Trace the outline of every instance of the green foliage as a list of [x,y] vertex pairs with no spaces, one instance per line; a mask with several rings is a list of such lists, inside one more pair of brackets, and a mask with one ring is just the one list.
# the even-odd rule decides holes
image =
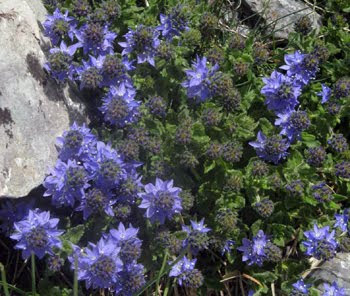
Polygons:
[[[342,133],[349,140],[350,98],[340,98],[335,102],[340,105],[340,111],[332,114],[329,103],[321,104],[317,93],[321,91],[321,82],[332,88],[338,79],[349,75],[350,63],[350,34],[348,22],[350,10],[347,0],[316,1],[323,18],[323,25],[319,33],[313,32],[306,35],[291,33],[288,40],[278,41],[272,37],[272,25],[255,15],[247,15],[242,24],[232,14],[233,8],[225,1],[180,1],[189,17],[189,29],[175,38],[169,46],[170,58],[156,57],[156,66],[141,64],[130,74],[137,92],[136,97],[142,103],[140,120],[132,126],[121,130],[99,122],[98,104],[92,108],[95,112],[91,126],[100,139],[117,148],[129,137],[133,128],[142,127],[148,132],[148,144],[136,143],[139,150],[137,161],[142,162],[143,185],[153,181],[157,176],[165,180],[174,179],[174,185],[192,194],[191,208],[161,226],[149,223],[137,209],[138,202],[132,206],[131,217],[122,219],[94,214],[86,223],[71,216],[62,218],[64,228],[62,257],[66,258],[72,251],[71,244],[84,245],[89,241],[96,242],[101,236],[121,221],[139,227],[143,244],[142,263],[146,266],[149,282],[137,295],[148,289],[147,296],[156,286],[162,291],[176,291],[177,295],[204,295],[224,293],[225,289],[247,295],[248,289],[254,289],[256,295],[272,295],[271,285],[275,287],[278,295],[290,295],[292,286],[310,266],[302,242],[305,238],[303,233],[315,225],[334,225],[334,214],[349,206],[350,185],[348,179],[340,178],[335,174],[335,163],[350,159],[350,152],[337,153],[333,151],[327,141],[334,133]],[[303,88],[298,108],[307,112],[311,124],[290,147],[286,159],[277,164],[268,163],[265,170],[257,171],[256,162],[259,158],[248,142],[255,141],[258,130],[269,136],[278,134],[281,130],[275,123],[276,115],[267,109],[261,90],[264,84],[262,78],[269,77],[272,71],[283,65],[283,57],[298,50],[309,54],[321,46],[324,59],[320,64],[316,78]],[[176,245],[187,237],[180,227],[202,218],[211,230],[209,248],[198,254],[196,264],[204,275],[204,286],[199,289],[185,289],[167,277],[171,267],[165,263],[177,259]],[[186,90],[181,84],[197,55],[218,58],[220,70],[228,79],[224,94],[218,95],[200,104],[188,98]],[[174,0],[120,0],[121,15],[111,23],[111,29],[118,34],[115,49],[120,52],[117,42],[124,41],[123,34],[139,25],[159,26],[159,13],[166,14],[179,2]],[[267,262],[260,266],[250,266],[242,261],[242,253],[237,250],[244,238],[252,239],[262,229],[274,244],[282,249],[283,259],[277,263]],[[38,288],[41,295],[71,295],[71,287],[65,283],[58,285],[53,278],[42,276]],[[314,198],[312,185],[322,181],[326,181],[333,193],[332,201],[321,203]],[[306,162],[305,150],[321,146],[326,149],[326,158],[318,168]],[[164,117],[152,114],[147,106],[149,99],[157,95],[166,101],[166,113]],[[228,161],[221,154],[226,143],[242,144],[242,156],[236,161]],[[254,209],[254,205],[267,197],[275,205],[270,217],[262,218]],[[300,194],[293,195],[286,187],[298,179],[305,185]],[[229,253],[222,254],[222,241],[235,240],[235,246]],[[220,148],[216,156],[210,157],[207,149],[215,142]],[[239,28],[243,24],[253,27],[247,37],[240,33]],[[217,221],[224,210],[233,214],[228,221]],[[61,8],[71,10],[71,0],[59,1]],[[160,237],[163,230],[171,233],[166,245]],[[233,221],[235,222],[233,229],[224,228]],[[309,295],[318,295],[317,289],[312,289]],[[90,1],[96,8],[101,1]],[[87,21],[83,17],[79,22]],[[64,268],[64,274],[70,273]]]

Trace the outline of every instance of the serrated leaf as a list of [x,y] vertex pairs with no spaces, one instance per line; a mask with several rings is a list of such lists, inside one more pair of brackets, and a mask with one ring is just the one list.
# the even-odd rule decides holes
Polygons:
[[77,226],[70,228],[62,237],[66,240],[76,245],[84,234],[85,230],[85,226],[83,225],[77,225]]

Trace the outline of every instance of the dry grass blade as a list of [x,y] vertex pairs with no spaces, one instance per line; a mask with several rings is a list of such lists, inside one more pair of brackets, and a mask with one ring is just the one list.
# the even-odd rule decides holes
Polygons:
[[260,286],[262,287],[263,286],[262,283],[253,277],[244,273],[243,272],[242,276],[254,282]]

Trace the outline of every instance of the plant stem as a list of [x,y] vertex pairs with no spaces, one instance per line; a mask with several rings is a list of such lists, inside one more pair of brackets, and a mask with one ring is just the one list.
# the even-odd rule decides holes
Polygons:
[[73,290],[73,294],[74,296],[78,296],[78,260],[77,255],[75,255],[74,260],[74,275]]
[[[24,291],[10,284],[6,283],[6,285],[7,285],[9,289],[14,291],[22,295],[27,295],[29,294]],[[5,283],[2,281],[0,281],[0,285],[5,285]]]
[[169,291],[170,277],[168,277],[165,288],[164,289],[163,296],[167,296]]
[[168,252],[166,251],[165,251],[163,260],[162,265],[157,277],[156,288],[156,295],[160,295],[159,292],[160,294],[159,288],[160,290],[159,284],[161,277],[166,266],[166,261],[168,256]]
[[3,264],[1,262],[0,264],[1,278],[4,291],[5,295],[6,296],[10,296],[7,282],[6,277],[5,269]]
[[35,255],[33,251],[31,254],[31,269],[32,285],[32,295],[35,296],[36,296],[36,280],[35,269],[36,271],[35,262]]
[[172,264],[167,266],[162,273],[160,273],[156,279],[151,280],[142,287],[139,291],[134,294],[136,296],[142,295],[147,289],[157,282],[158,278],[158,277],[162,277],[165,274],[169,272],[171,268],[183,258],[186,252],[188,252],[189,248],[189,247],[186,248],[182,250],[182,251],[176,259],[176,260],[172,262]]

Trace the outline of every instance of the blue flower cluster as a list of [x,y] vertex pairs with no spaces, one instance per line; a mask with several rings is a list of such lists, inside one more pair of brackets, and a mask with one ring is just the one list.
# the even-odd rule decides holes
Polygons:
[[[95,18],[93,14],[87,16],[87,21],[79,26],[78,20],[68,14],[67,10],[64,14],[57,7],[53,15],[49,15],[43,24],[46,36],[48,36],[55,47],[51,49],[45,68],[56,80],[63,82],[68,79],[77,81],[81,89],[97,90],[106,87],[110,90],[103,99],[100,109],[106,122],[121,127],[136,121],[138,117],[140,102],[135,100],[136,91],[131,78],[128,72],[134,70],[134,60],[129,61],[127,57],[136,58],[138,64],[146,62],[155,67],[155,60],[161,41],[159,37],[161,33],[167,43],[171,42],[174,36],[178,36],[184,31],[188,30],[188,18],[182,6],[178,5],[167,15],[160,14],[161,25],[157,27],[147,27],[139,24],[134,30],[130,29],[124,36],[126,42],[118,42],[123,49],[121,58],[114,50],[114,44],[117,34],[109,30],[110,24],[113,18],[104,18],[102,22]],[[80,64],[74,61],[75,55],[80,47],[85,58]],[[83,15],[88,13],[85,8]],[[115,7],[114,3],[111,8]]]
[[297,283],[292,284],[293,289],[292,294],[293,295],[307,295],[309,294],[309,290],[311,286],[311,284],[306,284],[303,279],[301,279],[296,282]]
[[[48,16],[47,20],[43,23],[46,35],[50,38],[53,45],[58,46],[51,49],[45,68],[58,81],[63,82],[68,79],[77,81],[81,89],[85,89],[94,90],[105,87],[110,88],[110,90],[104,99],[103,104],[100,109],[106,122],[112,125],[123,126],[137,120],[140,102],[135,100],[136,91],[131,78],[128,72],[134,69],[133,62],[128,60],[127,56],[123,52],[123,58],[114,52],[114,41],[117,36],[116,33],[109,31],[109,26],[108,22],[102,23],[90,19],[83,25],[78,28],[78,21],[68,15],[68,11],[64,14],[57,8],[52,16]],[[74,57],[80,47],[82,48],[83,54],[86,58],[81,64],[75,62]]]
[[187,234],[187,238],[183,241],[183,247],[190,247],[192,253],[196,255],[198,252],[207,248],[209,243],[209,239],[207,235],[207,233],[212,229],[205,227],[204,220],[204,218],[202,218],[201,221],[197,222],[196,221],[190,220],[191,225],[189,226],[183,225],[181,230]]
[[[146,174],[155,167],[155,180],[148,180],[142,184],[141,163],[137,161],[147,149],[160,154],[164,153],[157,141],[152,141],[142,117],[152,115],[155,123],[165,127],[160,136],[173,129],[177,143],[186,144],[179,161],[196,177],[201,158],[192,151],[207,141],[210,146],[206,154],[213,159],[211,170],[217,170],[223,161],[240,166],[243,153],[243,143],[236,141],[240,122],[246,121],[246,100],[233,86],[231,76],[218,70],[226,52],[214,49],[205,56],[197,56],[185,72],[182,84],[190,100],[203,103],[202,118],[205,128],[201,129],[201,123],[186,117],[178,127],[165,123],[179,99],[169,102],[155,93],[146,93],[148,101],[143,108],[138,87],[159,81],[137,76],[164,70],[161,75],[168,74],[156,58],[163,59],[176,46],[189,40],[177,38],[189,31],[189,18],[183,5],[177,5],[166,15],[160,13],[160,25],[150,26],[140,24],[128,30],[124,36],[117,36],[114,20],[118,17],[120,6],[113,1],[98,1],[93,13],[87,0],[75,0],[70,3],[76,18],[57,8],[43,24],[46,34],[53,44],[45,68],[57,82],[75,81],[81,91],[92,96],[100,96],[98,110],[106,128],[117,132],[109,139],[112,143],[103,142],[85,125],[73,124],[70,129],[57,139],[58,159],[54,167],[44,181],[45,197],[51,197],[52,204],[58,208],[67,207],[72,209],[75,218],[89,225],[99,220],[108,222],[99,234],[98,241],[84,242],[84,247],[72,244],[73,252],[68,258],[80,281],[84,281],[87,289],[105,289],[112,295],[134,295],[145,283],[146,265],[141,264],[142,242],[152,238],[150,230],[168,234],[167,254],[171,255],[169,276],[174,278],[181,287],[181,292],[200,287],[205,279],[196,266],[198,254],[214,246],[230,261],[235,228],[238,224],[238,215],[226,215],[221,222],[227,229],[205,227],[204,220],[180,215],[194,203],[194,198],[178,187],[161,166],[166,166],[166,155],[157,155],[142,169]],[[252,164],[254,181],[267,177],[271,168],[264,161],[277,165],[287,158],[291,146],[301,140],[302,134],[312,125],[307,111],[300,108],[302,92],[315,77],[321,61],[315,53],[305,54],[297,51],[284,57],[285,65],[261,80],[265,83],[261,90],[268,110],[274,114],[276,132],[268,133],[263,129],[258,131],[256,141],[249,142],[260,159]],[[0,210],[1,230],[10,233],[15,228],[10,237],[17,241],[16,248],[22,250],[24,260],[33,254],[42,259],[47,254],[51,255],[53,269],[58,270],[63,263],[57,251],[62,248],[60,237],[64,232],[57,228],[59,221],[50,217],[50,213],[20,203],[15,207],[10,203]],[[342,241],[336,241],[336,233],[340,231],[349,234],[349,211],[345,210],[335,216],[334,231],[329,226],[319,227],[316,223],[312,229],[304,232],[306,239],[302,242],[306,255],[321,259],[333,258]],[[242,254],[242,260],[249,266],[281,261],[283,251],[260,229],[251,239],[243,238],[242,245],[237,248]],[[316,171],[328,160],[326,150],[330,148],[341,155],[348,149],[347,139],[341,134],[334,134],[327,142],[329,146],[308,146],[305,166]],[[339,79],[333,90],[324,84],[316,95],[321,97],[321,104],[332,104],[333,98],[340,99],[349,96],[349,79]],[[293,198],[301,198],[304,192],[310,192],[301,176],[293,180],[279,170],[276,183],[284,178],[289,182],[285,188]],[[327,202],[337,197],[325,181],[317,181],[311,188],[311,195],[319,202]],[[230,177],[227,188],[235,190],[244,201],[245,176],[236,173]],[[253,204],[261,217],[269,217],[277,204],[272,197]],[[143,215],[147,226],[141,231],[130,224],[124,224],[118,220],[128,216],[136,211],[134,225],[140,226],[138,219]],[[347,160],[335,165],[335,176],[349,179],[350,166]],[[310,286],[301,279],[293,285],[292,295],[308,295]],[[217,144],[208,132],[226,133],[226,129],[234,136],[224,144]],[[345,295],[343,289],[334,284],[324,284],[324,295]],[[165,228],[174,225],[174,221],[180,221],[178,237]],[[219,21],[209,12],[205,20],[214,28]],[[243,117],[222,113],[237,110],[241,104]],[[198,184],[198,193],[207,192],[206,184]],[[205,102],[213,97],[218,99],[220,108],[216,108],[215,102]],[[237,167],[225,166],[225,172],[232,173]],[[169,94],[177,93],[169,83]],[[140,120],[146,127],[134,126]],[[253,126],[254,121],[252,117],[246,124]],[[219,198],[215,206],[223,201]],[[181,59],[181,66],[187,64]],[[255,294],[251,289],[249,295]],[[185,219],[191,223],[186,225]]]
[[140,102],[134,99],[134,91],[131,89],[127,89],[123,83],[118,87],[112,86],[106,96],[102,100],[102,105],[100,108],[100,110],[104,116],[104,120],[110,124],[115,125],[119,127],[123,127],[128,124],[137,121],[138,118]]
[[313,230],[305,231],[304,234],[307,239],[306,241],[303,241],[303,244],[306,248],[306,254],[314,257],[318,259],[329,259],[335,256],[338,245],[338,243],[335,238],[335,232],[334,230],[330,232],[330,228],[331,227],[327,226],[320,228],[315,223]]
[[193,98],[201,102],[202,102],[212,97],[215,93],[211,87],[214,81],[215,75],[220,67],[216,64],[210,68],[208,67],[207,62],[207,57],[200,58],[202,57],[197,56],[196,61],[192,63],[192,69],[186,71],[187,80],[182,83],[181,85],[187,89],[187,94],[188,98]]
[[[46,189],[45,196],[51,196],[53,205],[57,207],[69,206],[83,213],[83,219],[87,220],[92,215],[103,215],[114,216],[120,203],[132,206],[140,198],[139,208],[146,210],[145,215],[152,222],[164,223],[166,219],[170,219],[182,210],[182,200],[179,195],[181,189],[173,186],[173,180],[165,181],[157,178],[155,184],[142,185],[140,176],[137,172],[137,168],[143,164],[126,158],[111,146],[98,140],[85,125],[80,126],[74,123],[69,131],[65,132],[57,141],[57,145],[59,152],[59,158],[54,168],[43,184]],[[137,262],[141,254],[141,240],[137,237],[138,229],[131,227],[127,228],[120,222],[118,229],[111,229],[108,235],[103,236],[97,244],[89,243],[88,247],[82,250],[78,247],[74,246],[78,261],[78,279],[86,282],[86,288],[108,288],[117,293],[121,291],[126,295],[136,292],[145,282],[144,275],[144,267]],[[194,229],[206,230],[201,222]],[[70,259],[73,265],[74,256]],[[130,281],[135,284],[130,286]]]
[[160,14],[160,19],[161,25],[157,27],[160,32],[161,30],[162,36],[166,38],[166,40],[170,41],[176,36],[180,36],[182,32],[187,31],[189,30],[188,23],[188,19],[185,11],[184,10],[182,5],[177,5],[170,11],[169,15]]
[[339,229],[344,232],[350,232],[349,223],[349,209],[345,209],[342,214],[335,214],[336,224],[335,222],[334,227],[338,228]]
[[[338,286],[336,282],[333,282],[331,285],[327,283],[323,283],[323,290],[322,296],[345,296],[345,288],[342,288]],[[292,285],[293,287],[292,296],[303,295],[309,295],[311,284],[306,284],[302,278]]]
[[332,283],[330,286],[328,283],[324,283],[324,294],[323,292],[322,296],[346,296],[345,292],[346,294],[345,288],[342,288],[338,286],[336,282],[332,282]]
[[76,27],[78,22],[72,17],[68,17],[68,10],[63,14],[57,7],[51,16],[49,15],[46,20],[43,24],[46,36],[50,37],[51,41],[53,45],[58,45],[62,41],[68,38],[72,41],[74,40]]
[[177,187],[173,187],[173,180],[167,181],[163,181],[157,177],[155,185],[150,183],[144,186],[145,191],[138,194],[142,198],[142,202],[138,207],[146,209],[145,216],[153,222],[158,221],[162,224],[164,223],[166,218],[171,219],[174,214],[181,212],[182,208],[181,204],[182,200],[179,195],[181,189]]
[[[288,137],[286,140],[274,136],[268,138],[260,132],[258,134],[258,141],[248,143],[254,147],[259,157],[267,161],[277,164],[288,155],[287,151],[290,145],[301,138],[301,134],[304,130],[308,129],[311,123],[306,111],[294,110],[299,104],[298,99],[302,92],[302,90],[315,76],[318,70],[319,60],[314,54],[303,54],[299,51],[294,52],[296,53],[284,55],[285,65],[281,66],[281,69],[286,70],[286,75],[275,70],[269,78],[263,78],[264,85],[261,90],[261,94],[265,96],[265,103],[268,109],[274,112],[278,118],[275,122],[275,126],[281,126],[280,135]],[[327,89],[323,89],[321,96],[323,97],[322,101],[327,101]]]
[[19,221],[14,223],[14,233],[9,237],[12,239],[18,241],[14,248],[22,250],[22,256],[25,260],[33,254],[42,259],[47,254],[53,255],[55,247],[57,249],[63,248],[59,236],[63,234],[63,231],[56,229],[60,219],[54,218],[50,219],[50,212],[42,212],[38,209],[33,210],[29,210],[28,214],[24,218]]
[[135,30],[130,29],[128,33],[124,36],[126,40],[125,42],[119,42],[119,45],[124,48],[122,52],[122,56],[128,55],[134,53],[137,57],[137,63],[140,64],[147,62],[151,65],[155,67],[155,61],[154,59],[157,53],[157,50],[160,44],[159,36],[159,32],[156,28],[148,27],[143,25],[139,25]]
[[145,282],[144,273],[144,268],[142,264],[136,263],[141,255],[141,240],[137,237],[138,229],[131,227],[125,228],[124,224],[120,223],[117,229],[111,229],[109,233],[100,239],[97,244],[89,243],[87,247],[82,249],[77,246],[73,246],[74,250],[73,254],[69,257],[73,270],[77,265],[78,280],[85,281],[87,289],[91,288],[95,289],[102,288],[108,289],[118,295],[122,292],[123,295],[132,295],[143,286]]
[[242,241],[243,245],[237,248],[239,251],[243,252],[242,262],[243,261],[248,261],[248,265],[258,264],[256,265],[261,266],[266,258],[265,249],[266,246],[269,240],[262,230],[259,230],[259,231],[255,237],[254,236],[252,240],[245,238],[244,237]]
[[181,260],[174,265],[173,266],[169,274],[170,277],[175,277],[180,286],[190,287],[195,288],[197,288],[201,286],[203,282],[203,277],[201,273],[198,269],[194,268],[197,260],[195,259],[192,260],[184,256]]
[[[57,143],[59,151],[59,158],[54,168],[49,176],[45,180],[43,184],[46,189],[44,196],[51,196],[53,204],[58,207],[65,206],[75,207],[75,210],[83,212],[84,219],[86,219],[93,213],[97,214],[103,212],[110,216],[114,216],[113,206],[119,199],[117,193],[123,191],[123,185],[132,183],[137,193],[142,186],[141,179],[135,169],[142,164],[134,161],[126,161],[125,158],[109,145],[99,141],[96,138],[85,125],[79,127],[75,122],[69,131],[65,132],[63,136],[58,138]],[[123,201],[133,204],[137,197],[136,193],[130,192],[130,195],[123,195]]]

